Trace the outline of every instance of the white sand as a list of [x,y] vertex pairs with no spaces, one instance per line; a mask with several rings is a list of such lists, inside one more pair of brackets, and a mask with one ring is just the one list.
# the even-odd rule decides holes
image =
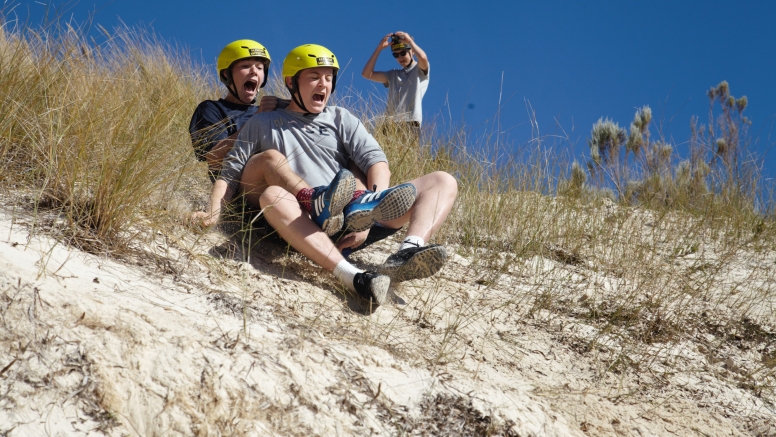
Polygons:
[[[29,237],[30,218],[0,209],[0,370],[6,368],[0,377],[0,435],[13,436],[304,435],[400,435],[402,427],[416,435],[457,435],[452,431],[489,423],[495,435],[546,436],[622,435],[776,435],[776,414],[769,402],[714,372],[700,371],[707,359],[692,342],[654,348],[674,372],[659,372],[659,363],[641,372],[601,372],[602,352],[583,352],[576,346],[597,335],[596,328],[542,309],[531,318],[516,316],[515,290],[534,290],[531,279],[502,274],[490,288],[480,280],[486,273],[471,267],[469,260],[456,254],[437,277],[399,286],[397,301],[364,315],[353,298],[343,298],[332,277],[300,257],[254,250],[249,263],[214,258],[207,253],[224,253],[238,260],[223,237],[214,233],[197,242],[148,248],[166,262],[122,263],[69,248],[45,236]],[[600,273],[557,269],[554,261],[538,258],[529,261],[548,283],[541,287],[573,287]],[[389,241],[356,257],[364,265],[379,263],[396,244]],[[732,356],[729,367],[745,366],[746,353]],[[602,276],[614,288],[618,283]]]

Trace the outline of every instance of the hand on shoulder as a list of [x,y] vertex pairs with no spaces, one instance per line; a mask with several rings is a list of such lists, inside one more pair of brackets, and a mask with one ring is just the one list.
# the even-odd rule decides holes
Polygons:
[[284,109],[289,105],[289,100],[279,98],[275,96],[262,96],[258,108],[258,112],[269,112],[273,111],[277,109]]

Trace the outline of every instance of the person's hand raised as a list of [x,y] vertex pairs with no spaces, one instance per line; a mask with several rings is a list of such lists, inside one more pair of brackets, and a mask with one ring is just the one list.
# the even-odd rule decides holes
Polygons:
[[382,50],[390,46],[391,44],[391,39],[392,33],[390,33],[381,39],[379,44],[378,45],[378,50]]

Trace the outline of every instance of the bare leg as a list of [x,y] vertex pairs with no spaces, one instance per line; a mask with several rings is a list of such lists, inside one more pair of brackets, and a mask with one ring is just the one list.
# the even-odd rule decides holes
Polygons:
[[440,245],[425,245],[439,229],[451,210],[457,195],[457,181],[450,175],[444,172],[435,172],[410,181],[415,186],[417,194],[415,201],[408,213],[396,220],[386,222],[385,225],[395,228],[409,222],[407,234],[399,250],[390,256],[386,260],[378,269],[380,273],[389,276],[394,283],[430,277],[439,271],[444,265],[448,257],[445,247]]
[[448,173],[439,171],[415,179],[409,182],[416,186],[417,194],[415,202],[408,212],[400,218],[382,224],[388,227],[396,229],[409,222],[407,234],[419,237],[428,242],[438,230],[451,211],[454,202],[457,196],[457,181]]
[[380,305],[386,302],[390,280],[388,276],[376,274],[372,272],[364,272],[347,262],[328,237],[301,207],[294,195],[282,188],[274,185],[265,189],[260,198],[260,204],[267,220],[277,231],[286,242],[318,265],[332,273],[342,281],[345,286],[357,292],[359,296]]
[[372,189],[366,186],[367,182],[367,177],[356,165],[353,160],[349,160],[348,163],[347,169],[353,174],[356,179],[356,190]]
[[312,221],[307,212],[303,210],[293,194],[278,186],[273,185],[264,189],[260,197],[260,205],[264,211],[266,219],[285,241],[301,253],[326,270],[333,271],[337,264],[344,259],[327,235]]
[[253,156],[249,159],[243,171],[240,182],[242,190],[248,202],[254,205],[260,205],[260,197],[266,188],[273,185],[281,187],[292,195],[292,199],[303,188],[310,188],[290,167],[284,155],[274,150],[269,150]]

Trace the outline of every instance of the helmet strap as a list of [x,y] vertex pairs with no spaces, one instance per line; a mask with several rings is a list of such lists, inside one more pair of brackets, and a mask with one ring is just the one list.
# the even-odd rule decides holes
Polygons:
[[299,92],[298,81],[298,73],[292,77],[292,88],[289,90],[292,98],[295,104],[301,108],[306,114],[310,113],[305,106],[302,98]]
[[247,105],[253,105],[257,101],[255,97],[250,103],[245,103],[240,97],[237,91],[236,86],[233,79],[231,71],[231,65],[224,73],[226,80],[225,84],[230,94],[236,98],[240,103]]

